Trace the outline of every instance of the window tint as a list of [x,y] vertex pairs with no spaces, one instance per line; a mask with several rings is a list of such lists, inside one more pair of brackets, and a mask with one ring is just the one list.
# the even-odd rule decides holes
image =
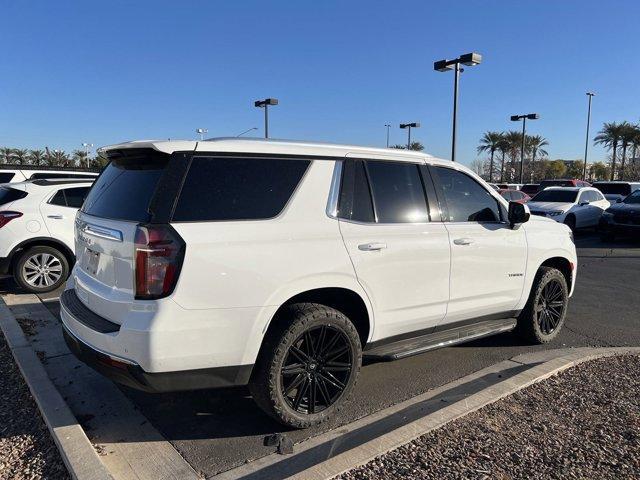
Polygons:
[[131,221],[146,222],[151,218],[148,210],[150,202],[160,178],[168,162],[169,155],[143,150],[142,153],[129,152],[127,157],[114,159],[105,169],[89,193],[84,204],[82,211],[88,214],[100,217]]
[[11,181],[11,180],[15,175],[15,173],[5,172],[0,172],[0,183],[7,183]]
[[433,167],[438,177],[441,191],[437,193],[444,198],[448,211],[448,222],[464,222],[468,221],[481,222],[491,222],[500,221],[500,211],[496,199],[476,181],[465,173],[447,167]]
[[0,187],[0,205],[4,205],[10,203],[27,196],[27,192],[7,187]]
[[173,217],[173,221],[243,220],[272,218],[280,213],[293,193],[310,163],[305,160],[270,159],[262,158],[233,158],[195,157],[192,162],[183,185]]
[[513,195],[511,191],[507,190],[505,190],[500,193],[502,197],[509,201],[513,199]]
[[341,194],[338,217],[345,219],[362,222],[375,222],[375,219],[370,191],[363,161],[346,161],[344,164],[344,171],[342,181]]
[[416,223],[429,221],[427,206],[423,185],[417,165],[397,162],[368,161],[366,165],[375,207],[378,223]]
[[64,191],[67,204],[68,207],[77,208],[81,207],[87,194],[88,194],[90,187],[75,187],[62,190]]
[[58,190],[49,203],[55,205],[63,206],[67,206],[65,197],[64,192],[63,190]]

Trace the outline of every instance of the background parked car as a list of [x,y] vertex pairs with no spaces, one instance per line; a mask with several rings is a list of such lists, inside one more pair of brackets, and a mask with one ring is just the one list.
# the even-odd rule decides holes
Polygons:
[[98,176],[98,172],[82,169],[50,169],[39,167],[20,166],[19,168],[0,168],[0,184],[5,183],[16,183],[28,180],[61,178],[66,179],[71,178],[94,179]]
[[541,191],[530,200],[528,204],[531,214],[549,217],[568,226],[573,229],[598,226],[602,213],[610,206],[610,202],[606,200],[600,191],[592,187],[549,187]]
[[618,203],[614,204],[603,213],[600,222],[600,227],[602,234],[602,239],[610,241],[614,239],[616,235],[620,234],[631,235],[636,238],[640,238],[640,189],[635,191]]
[[591,185],[590,183],[582,180],[576,179],[550,179],[541,181],[539,187],[539,192],[546,188],[554,186],[565,187],[590,187]]
[[500,195],[508,201],[514,201],[520,203],[526,203],[532,198],[524,192],[518,190],[508,189],[500,189],[499,191]]
[[532,196],[539,192],[540,188],[540,184],[524,184],[520,190],[530,196]]
[[505,189],[520,190],[523,185],[522,184],[508,183],[501,183],[503,184],[498,184],[499,189]]
[[611,182],[596,182],[592,185],[602,192],[607,200],[613,203],[621,201],[633,192],[640,189],[640,182],[609,181]]
[[74,261],[74,223],[76,211],[81,207],[93,181],[76,179],[54,180],[44,179],[8,184],[0,186],[0,275],[12,275],[20,287],[27,291],[35,293],[51,291],[60,286],[67,278]]

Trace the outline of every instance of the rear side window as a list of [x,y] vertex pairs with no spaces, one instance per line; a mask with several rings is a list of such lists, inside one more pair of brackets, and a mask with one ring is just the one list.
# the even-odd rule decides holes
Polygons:
[[302,160],[250,158],[194,157],[184,182],[173,216],[173,221],[218,221],[266,219],[275,217],[283,210],[309,165],[310,161]]
[[465,173],[447,167],[432,167],[439,178],[438,195],[444,198],[448,211],[448,222],[494,222],[500,221],[500,212],[497,200],[475,180]]
[[28,195],[25,191],[12,188],[4,187],[0,187],[0,205],[4,205],[26,197]]
[[90,187],[76,187],[72,188],[60,189],[52,198],[49,202],[51,204],[73,208],[80,208],[82,205],[86,196],[89,191]]
[[363,161],[346,161],[345,163],[339,210],[339,217],[349,220],[368,223],[375,223],[375,218],[368,180]]
[[12,180],[15,175],[15,173],[7,172],[0,172],[0,183],[8,183]]
[[150,220],[149,205],[161,177],[168,163],[169,155],[154,152],[126,152],[127,156],[123,156],[112,160],[92,187],[84,203],[82,211],[90,215],[119,220],[146,222]]
[[418,167],[414,164],[395,162],[368,161],[366,165],[378,223],[414,223],[429,222],[429,217],[424,189]]

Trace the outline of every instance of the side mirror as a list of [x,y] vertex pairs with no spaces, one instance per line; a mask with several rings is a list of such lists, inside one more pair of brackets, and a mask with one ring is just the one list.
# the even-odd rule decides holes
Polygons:
[[511,228],[518,224],[526,223],[530,218],[530,211],[527,205],[516,202],[509,202],[508,216],[508,220]]

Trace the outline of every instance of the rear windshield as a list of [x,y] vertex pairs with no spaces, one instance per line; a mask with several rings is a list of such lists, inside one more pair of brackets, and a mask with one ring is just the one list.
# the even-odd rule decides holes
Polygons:
[[568,203],[575,202],[578,192],[574,190],[546,190],[542,191],[533,197],[531,201],[536,202],[555,202]]
[[149,205],[160,178],[168,162],[169,155],[144,153],[136,154],[127,151],[127,157],[116,158],[112,160],[95,183],[86,198],[82,211],[87,214],[105,218],[139,222],[146,222],[150,220]]
[[0,205],[4,205],[26,197],[28,192],[7,187],[0,187]]
[[623,195],[625,196],[631,194],[631,188],[630,184],[616,183],[598,183],[593,186],[605,194],[612,194]]
[[173,221],[212,221],[266,219],[277,216],[283,209],[300,181],[310,162],[306,160],[255,158],[227,158],[202,156],[193,158],[192,162],[182,188],[173,217]]
[[569,180],[545,180],[540,183],[540,189],[543,189],[547,187],[554,186],[562,186],[564,187],[573,186],[573,183]]
[[0,183],[7,183],[11,181],[15,175],[15,173],[7,172],[0,172]]

